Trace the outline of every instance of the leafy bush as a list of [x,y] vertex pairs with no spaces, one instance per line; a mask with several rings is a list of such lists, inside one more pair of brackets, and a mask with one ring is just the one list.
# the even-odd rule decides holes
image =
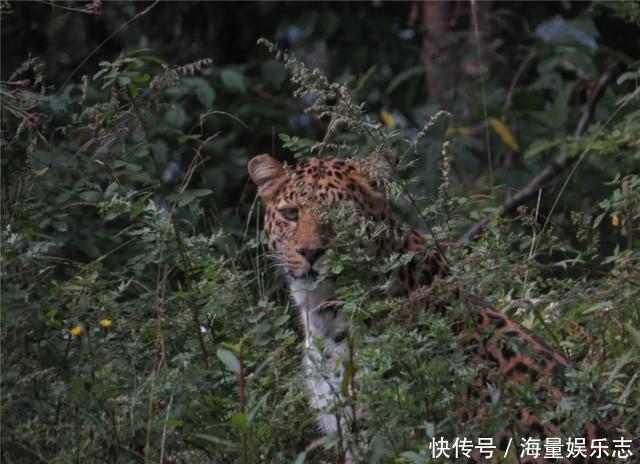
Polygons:
[[[47,86],[42,63],[32,58],[2,85],[2,462],[276,462],[332,460],[334,442],[317,436],[303,390],[298,329],[281,280],[264,255],[264,238],[259,227],[260,206],[244,188],[247,160],[277,132],[289,159],[330,152],[360,158],[375,148],[390,147],[401,155],[400,176],[386,186],[399,214],[421,229],[430,228],[439,245],[452,244],[476,219],[491,218],[481,237],[447,249],[452,276],[406,300],[375,300],[359,279],[362,268],[395,267],[406,257],[395,256],[380,264],[357,252],[332,255],[331,273],[338,279],[343,308],[352,316],[356,364],[364,374],[355,378],[354,401],[372,407],[358,430],[370,461],[426,462],[431,437],[484,435],[512,420],[522,403],[536,409],[537,391],[495,384],[489,421],[464,421],[459,394],[485,366],[467,366],[466,355],[451,336],[450,326],[466,309],[451,298],[455,292],[480,294],[568,354],[578,369],[566,373],[568,396],[555,411],[571,418],[563,432],[576,437],[585,421],[609,415],[634,438],[640,434],[638,373],[640,369],[639,292],[640,247],[638,63],[621,56],[626,67],[598,102],[594,125],[581,136],[571,136],[584,113],[580,107],[588,88],[609,66],[606,47],[592,49],[582,35],[546,37],[532,33],[513,47],[495,42],[494,51],[528,63],[518,82],[486,76],[484,98],[474,82],[451,109],[452,121],[425,105],[414,110],[422,129],[415,129],[398,114],[385,114],[386,123],[378,123],[379,100],[358,104],[382,85],[383,71],[363,72],[353,91],[286,54],[251,67],[214,65],[207,58],[182,66],[168,65],[148,50],[129,51],[99,64],[96,73],[55,91]],[[512,216],[502,216],[496,204],[551,160],[575,156],[574,171]],[[309,115],[327,125],[319,143],[298,112],[300,100],[283,109],[258,90],[285,93],[291,85],[309,106]],[[386,94],[414,95],[421,74],[409,72],[387,83]],[[371,235],[372,228],[344,221],[338,242]],[[591,30],[587,13],[569,26],[588,35]],[[493,159],[486,165],[483,137]],[[449,304],[445,313],[428,309]]]

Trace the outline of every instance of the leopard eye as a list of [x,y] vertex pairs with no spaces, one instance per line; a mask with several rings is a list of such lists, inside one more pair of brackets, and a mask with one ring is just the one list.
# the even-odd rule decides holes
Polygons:
[[279,210],[279,211],[285,219],[289,220],[290,221],[297,221],[298,217],[298,209],[296,208],[283,208]]

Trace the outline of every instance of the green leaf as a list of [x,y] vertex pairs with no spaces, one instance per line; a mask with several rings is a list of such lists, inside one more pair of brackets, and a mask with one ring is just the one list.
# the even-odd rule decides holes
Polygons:
[[216,94],[214,89],[207,84],[200,85],[197,87],[195,92],[196,96],[202,105],[206,108],[208,108],[212,106],[215,100]]
[[230,350],[234,353],[236,354],[240,354],[241,349],[242,345],[242,341],[240,342],[235,344],[227,342],[223,342],[222,345]]
[[65,222],[61,221],[54,221],[52,224],[53,228],[57,231],[60,232],[64,232],[68,231],[68,226]]
[[178,206],[179,207],[183,207],[191,203],[197,199],[209,195],[213,192],[209,189],[194,189],[192,190],[187,190],[181,193],[172,194],[168,197],[170,201],[176,201]]
[[139,95],[139,91],[137,87],[133,84],[129,84],[127,87],[130,95],[132,99],[134,99]]
[[133,153],[133,156],[136,158],[146,158],[149,154],[149,149],[145,147]]
[[607,213],[608,212],[603,212],[598,215],[595,220],[592,227],[593,229],[597,228],[606,215]]
[[294,464],[302,464],[305,462],[307,454],[306,452],[301,452],[297,457],[295,461],[294,460]]
[[630,334],[632,339],[639,350],[640,350],[640,331],[628,323],[625,323],[625,327]]
[[233,426],[241,432],[246,432],[248,429],[248,421],[247,416],[243,413],[239,412],[235,414],[234,414],[231,419],[230,421]]
[[286,78],[287,73],[284,65],[279,62],[274,60],[270,60],[262,64],[261,69],[261,73],[265,81],[271,86],[276,89],[280,89],[282,85]]
[[239,374],[240,372],[240,364],[238,360],[234,354],[230,351],[223,348],[218,348],[217,352],[217,356],[230,371]]
[[248,412],[247,418],[249,423],[253,423],[252,422],[255,416],[258,411],[259,410],[264,408],[269,397],[269,393],[268,393],[264,395],[263,394],[261,398],[252,410]]
[[240,93],[244,93],[246,89],[244,77],[241,73],[235,70],[231,69],[224,69],[221,74],[221,78],[224,86],[229,90],[233,92]]
[[183,421],[179,419],[168,419],[164,421],[164,423],[165,425],[178,428],[178,427],[182,427],[184,425],[184,421]]
[[387,88],[386,93],[389,94],[393,92],[396,88],[406,81],[412,78],[420,75],[425,72],[425,65],[418,65],[410,68],[400,73],[392,79]]
[[45,168],[40,169],[36,169],[32,171],[34,176],[37,177],[43,176],[44,175],[49,171],[49,167],[47,166],[43,167]]
[[562,129],[564,126],[567,120],[569,112],[569,102],[573,89],[573,85],[567,85],[558,92],[551,108],[544,113],[547,115],[546,120],[549,124],[549,125],[558,129]]
[[227,440],[210,435],[204,434],[195,434],[194,437],[204,440],[217,445],[221,445],[233,449],[237,448],[237,445]]
[[149,81],[151,79],[149,74],[145,73],[135,73],[132,77],[132,79],[136,82],[141,83],[145,83]]
[[367,459],[368,463],[373,464],[378,464],[381,460],[384,454],[385,447],[383,438],[382,438],[381,434],[376,434],[371,441],[367,454]]
[[92,191],[88,190],[83,192],[79,195],[82,200],[88,202],[96,202],[100,197],[100,192]]
[[199,135],[183,135],[179,137],[178,138],[178,143],[182,145],[184,145],[187,141],[192,140],[198,140],[202,137]]
[[209,189],[194,189],[187,191],[196,198],[204,197],[209,195],[213,193],[213,191]]
[[127,166],[127,170],[134,172],[138,172],[143,170],[143,167],[135,163],[127,163],[126,168]]
[[186,115],[184,109],[179,106],[173,106],[170,110],[166,112],[165,117],[168,123],[175,127],[182,127],[185,123],[186,119]]
[[535,140],[525,152],[525,159],[533,158],[545,152],[550,150],[558,145],[558,141],[540,140]]

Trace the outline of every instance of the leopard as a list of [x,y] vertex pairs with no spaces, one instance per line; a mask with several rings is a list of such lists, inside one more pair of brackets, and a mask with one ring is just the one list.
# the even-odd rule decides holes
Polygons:
[[[411,254],[408,261],[381,278],[392,282],[386,289],[387,295],[397,298],[410,295],[418,289],[426,288],[448,275],[448,266],[442,252],[430,246],[422,233],[396,219],[385,191],[385,179],[392,175],[395,165],[387,154],[373,151],[366,160],[332,157],[309,157],[289,168],[269,154],[257,155],[248,162],[248,171],[265,206],[263,227],[269,252],[285,275],[293,303],[297,309],[304,336],[302,361],[309,404],[316,413],[316,422],[321,434],[337,437],[338,453],[342,462],[358,462],[360,458],[355,438],[349,436],[348,425],[366,412],[366,405],[357,409],[346,403],[342,384],[350,355],[349,338],[349,319],[340,309],[336,296],[336,281],[322,273],[328,266],[333,225],[323,218],[322,209],[328,206],[347,207],[376,224],[383,224],[389,232],[380,234],[368,245],[367,252],[379,260],[394,255]],[[563,390],[550,380],[558,371],[571,366],[569,359],[559,350],[552,347],[541,338],[489,304],[477,295],[469,295],[467,303],[473,307],[472,330],[465,329],[465,339],[471,341],[471,362],[490,362],[496,374],[507,383],[522,385],[528,382],[546,387],[553,405],[564,397]],[[518,428],[524,436],[552,437],[556,435],[559,423],[556,419],[546,420],[526,409],[517,412]],[[607,421],[586,423],[585,435],[589,437],[608,437]],[[490,397],[482,378],[468,386],[464,394],[468,397]],[[487,410],[481,408],[466,413],[469,421],[486,416]],[[518,350],[504,340],[515,340],[528,346],[527,350]],[[496,437],[503,449],[508,430]],[[540,459],[520,460],[522,463],[538,463]],[[481,462],[476,453],[469,462]],[[456,333],[463,331],[460,323]]]

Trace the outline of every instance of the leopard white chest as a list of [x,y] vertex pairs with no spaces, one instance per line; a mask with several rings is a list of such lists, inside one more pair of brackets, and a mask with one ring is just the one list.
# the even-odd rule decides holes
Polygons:
[[347,422],[351,419],[352,415],[341,394],[344,370],[344,362],[348,360],[348,320],[331,303],[335,286],[332,282],[325,280],[314,286],[301,279],[290,280],[291,295],[297,305],[305,336],[305,350],[303,358],[307,389],[309,393],[311,406],[318,412],[317,423],[325,434],[333,434],[348,429]]

